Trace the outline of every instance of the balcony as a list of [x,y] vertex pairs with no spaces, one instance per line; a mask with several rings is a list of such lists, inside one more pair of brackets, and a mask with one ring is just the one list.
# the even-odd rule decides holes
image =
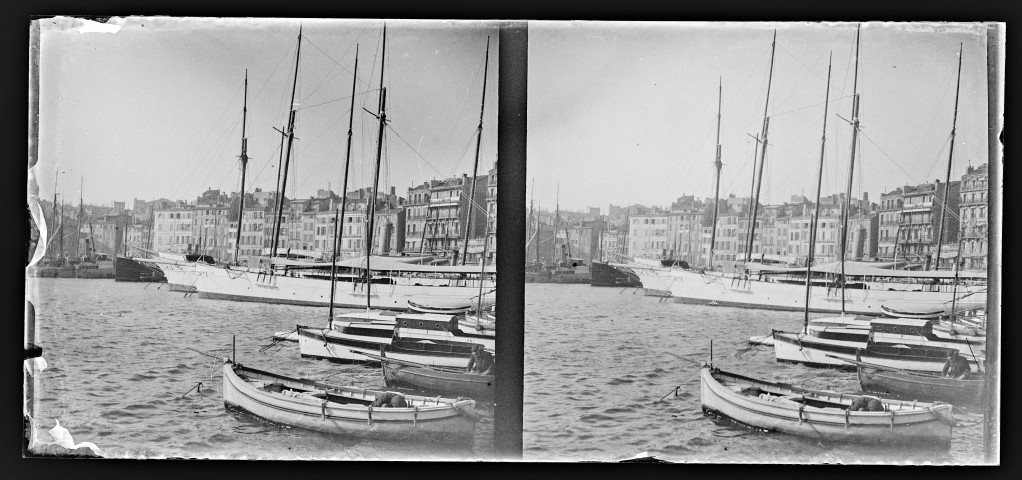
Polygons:
[[459,196],[455,196],[443,198],[430,199],[430,205],[456,204],[460,203],[460,194]]
[[929,211],[933,209],[934,203],[931,199],[930,201],[914,203],[905,203],[903,207],[902,211],[906,213],[913,212],[925,211]]

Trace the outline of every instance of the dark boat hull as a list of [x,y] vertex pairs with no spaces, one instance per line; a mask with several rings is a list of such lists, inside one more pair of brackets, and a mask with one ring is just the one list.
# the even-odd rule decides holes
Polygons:
[[858,377],[861,388],[865,391],[883,394],[888,394],[901,398],[925,401],[942,401],[957,405],[962,404],[974,404],[982,398],[984,381],[982,376],[976,377],[971,376],[964,379],[948,378],[937,375],[931,375],[909,372],[888,370],[860,365],[858,369]]
[[626,271],[601,262],[592,262],[590,266],[591,280],[591,286],[622,287],[641,288],[642,284],[638,276],[631,272]]
[[429,394],[438,394],[446,396],[465,396],[477,400],[489,400],[493,398],[494,388],[493,381],[494,375],[483,375],[452,371],[452,369],[433,368],[425,366],[420,367],[382,360],[385,383],[389,386],[410,388]]
[[114,265],[115,274],[114,279],[121,282],[155,282],[162,283],[167,281],[163,272],[157,266],[150,267],[127,257],[117,256]]

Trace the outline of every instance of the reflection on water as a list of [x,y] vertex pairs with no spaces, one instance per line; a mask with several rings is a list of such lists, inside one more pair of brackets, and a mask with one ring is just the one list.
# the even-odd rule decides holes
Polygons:
[[772,347],[759,347],[743,352],[750,336],[768,334],[771,328],[794,330],[801,327],[802,317],[799,313],[676,304],[641,295],[632,289],[604,288],[573,284],[525,284],[526,314],[524,356],[523,457],[532,460],[623,460],[644,452],[658,458],[679,462],[866,463],[983,463],[983,415],[967,409],[955,409],[956,425],[950,449],[930,446],[889,446],[830,444],[779,433],[766,433],[702,414],[698,373],[702,362],[709,359],[712,339],[714,364],[725,370],[806,387],[859,393],[856,373],[775,362]]
[[297,343],[288,343],[259,352],[275,331],[293,329],[299,323],[310,325],[326,324],[328,310],[324,308],[249,303],[202,299],[167,290],[165,285],[115,282],[111,280],[32,278],[27,281],[28,297],[35,303],[37,342],[49,367],[35,379],[35,416],[39,438],[46,441],[56,418],[72,433],[75,442],[92,441],[109,457],[152,458],[345,459],[442,459],[490,457],[493,450],[492,406],[480,405],[476,411],[481,414],[472,446],[419,442],[395,442],[355,439],[272,424],[249,414],[226,411],[221,396],[221,363],[189,348],[229,358],[233,350],[239,363],[287,375],[312,378],[364,388],[385,388],[380,368],[357,364],[342,365],[300,358]]

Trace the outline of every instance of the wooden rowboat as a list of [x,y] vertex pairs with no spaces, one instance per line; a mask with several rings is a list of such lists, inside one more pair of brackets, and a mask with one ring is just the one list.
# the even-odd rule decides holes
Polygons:
[[448,442],[472,442],[476,417],[474,400],[404,395],[409,407],[375,407],[371,405],[377,396],[386,392],[323,383],[310,379],[294,378],[242,366],[227,360],[223,368],[223,397],[226,408],[245,411],[275,423],[328,433],[368,438],[405,439],[425,439]]
[[408,387],[425,392],[446,395],[464,395],[477,400],[492,400],[494,395],[494,375],[490,374],[466,373],[464,369],[439,367],[413,362],[393,359],[378,355],[362,354],[381,363],[385,381],[387,386]]
[[729,418],[746,425],[769,431],[777,431],[826,441],[874,443],[927,442],[949,445],[953,423],[951,404],[908,402],[880,398],[885,411],[849,411],[849,405],[861,396],[806,389],[784,384],[764,381],[726,372],[704,364],[701,373],[701,400],[704,413]]
[[937,319],[946,312],[944,309],[937,309],[925,311],[910,311],[891,308],[885,305],[881,305],[881,311],[886,315],[890,317],[924,319]]
[[971,373],[962,379],[950,378],[935,373],[911,371],[891,368],[866,362],[847,360],[858,366],[858,379],[863,390],[880,394],[886,394],[900,398],[918,399],[925,401],[941,401],[959,405],[974,404],[983,397],[985,380],[983,374]]

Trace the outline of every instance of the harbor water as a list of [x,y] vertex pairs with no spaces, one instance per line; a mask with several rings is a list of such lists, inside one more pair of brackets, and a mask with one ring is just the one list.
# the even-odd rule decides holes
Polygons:
[[283,343],[262,351],[276,331],[293,330],[296,325],[325,326],[329,309],[323,308],[211,300],[169,291],[166,284],[125,283],[95,279],[29,278],[26,283],[27,298],[35,305],[35,344],[42,346],[47,368],[32,378],[34,393],[33,413],[38,441],[51,441],[48,432],[58,419],[77,443],[89,441],[97,445],[108,458],[345,459],[389,460],[490,458],[493,451],[493,406],[485,403],[476,406],[481,418],[476,424],[473,445],[355,439],[272,424],[249,414],[226,410],[222,397],[222,363],[195,350],[222,357],[234,355],[239,364],[274,372],[363,388],[385,389],[380,367],[360,364],[339,364],[301,358],[297,343]]
[[918,445],[886,446],[822,442],[779,433],[757,431],[726,419],[716,420],[703,414],[700,401],[699,365],[709,359],[712,339],[713,364],[723,370],[804,387],[854,393],[861,393],[855,372],[775,362],[773,347],[747,348],[749,337],[769,334],[771,330],[800,330],[804,317],[802,313],[682,304],[643,295],[641,290],[571,284],[525,284],[525,309],[523,431],[523,458],[538,461],[615,461],[646,455],[674,462],[884,464],[983,464],[983,416],[980,405],[954,409],[956,424],[949,448]]

